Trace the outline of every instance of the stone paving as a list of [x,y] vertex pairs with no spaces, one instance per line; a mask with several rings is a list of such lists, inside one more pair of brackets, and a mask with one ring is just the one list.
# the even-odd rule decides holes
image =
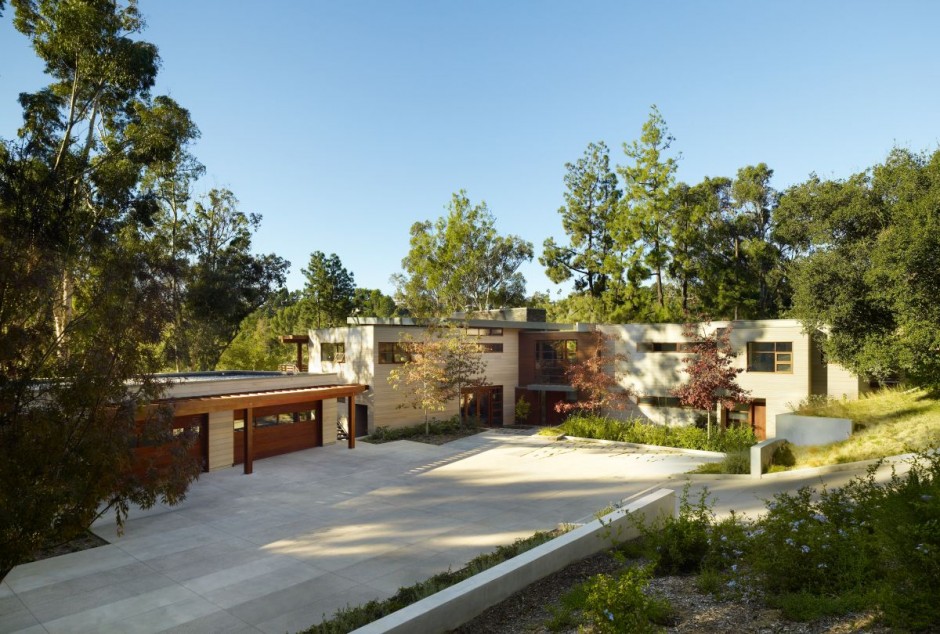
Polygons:
[[[451,568],[456,569],[476,555],[537,531],[588,518],[599,508],[662,485],[681,490],[683,474],[707,458],[671,453],[647,453],[617,445],[560,442],[514,430],[490,431],[441,446],[405,441],[376,445],[359,443],[354,451],[337,444],[255,462],[254,475],[244,476],[239,467],[202,475],[183,504],[133,513],[120,538],[108,517],[93,527],[110,545],[19,566],[0,585],[0,632],[292,632],[313,625],[343,606],[391,596],[398,588]],[[718,494],[720,509],[757,510],[778,489],[820,483],[819,475],[798,479],[762,481],[727,479],[706,482]],[[841,473],[831,477],[844,482],[852,473]]]

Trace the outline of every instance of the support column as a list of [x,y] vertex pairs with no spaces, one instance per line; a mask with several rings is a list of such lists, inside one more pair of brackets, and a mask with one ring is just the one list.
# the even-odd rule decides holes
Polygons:
[[253,409],[254,408],[250,407],[245,410],[244,451],[244,474],[253,474],[253,424],[254,420]]
[[349,450],[355,448],[356,431],[355,402],[355,394],[350,394],[347,398],[347,404],[348,446]]

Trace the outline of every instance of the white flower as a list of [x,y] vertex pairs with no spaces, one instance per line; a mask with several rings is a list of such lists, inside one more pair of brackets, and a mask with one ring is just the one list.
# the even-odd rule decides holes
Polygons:
[[810,552],[811,548],[807,545],[802,545],[801,547],[801,551],[805,554]]

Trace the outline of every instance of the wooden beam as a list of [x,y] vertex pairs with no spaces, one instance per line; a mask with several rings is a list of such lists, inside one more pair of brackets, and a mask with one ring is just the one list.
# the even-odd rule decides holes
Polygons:
[[348,443],[348,449],[355,449],[356,430],[355,399],[355,395],[349,395],[347,399]]
[[288,343],[307,344],[310,340],[308,335],[298,335],[285,335],[280,337],[281,343]]
[[244,474],[248,475],[253,473],[253,433],[254,413],[252,407],[248,407],[245,411],[244,448]]
[[[266,392],[240,393],[223,395],[192,397],[165,400],[174,407],[174,415],[179,416],[266,406],[271,406],[341,397],[348,397],[361,393],[367,388],[363,385],[335,385],[296,389],[275,390]],[[137,419],[141,419],[148,413],[143,409]]]

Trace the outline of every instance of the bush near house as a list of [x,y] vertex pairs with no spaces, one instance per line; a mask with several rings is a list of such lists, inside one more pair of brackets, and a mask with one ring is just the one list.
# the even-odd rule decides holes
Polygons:
[[623,421],[595,415],[575,414],[558,426],[541,430],[540,435],[564,435],[577,437],[690,449],[724,452],[744,451],[757,442],[753,432],[746,428],[730,428],[720,433],[713,434],[709,438],[705,430],[697,427],[683,426],[670,427],[648,423],[638,419]]

